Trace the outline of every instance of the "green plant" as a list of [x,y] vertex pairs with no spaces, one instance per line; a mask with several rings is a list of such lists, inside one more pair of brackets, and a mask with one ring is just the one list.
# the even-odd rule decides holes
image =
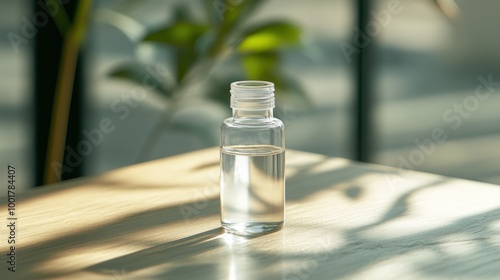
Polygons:
[[[179,5],[174,11],[173,20],[161,27],[150,32],[140,40],[139,44],[159,44],[174,57],[168,66],[172,79],[163,79],[156,76],[154,91],[164,98],[166,104],[163,116],[158,121],[141,153],[141,159],[145,159],[158,140],[162,130],[167,127],[179,129],[190,129],[202,135],[203,131],[190,123],[180,123],[173,121],[173,117],[181,107],[191,103],[185,101],[194,97],[185,95],[186,88],[197,83],[204,84],[200,98],[223,103],[225,107],[229,102],[228,86],[231,81],[245,79],[270,81],[275,83],[277,90],[277,99],[293,99],[302,104],[309,104],[306,96],[298,84],[284,73],[281,64],[282,51],[286,48],[300,43],[300,30],[295,24],[282,20],[276,20],[254,24],[248,24],[248,20],[263,2],[262,0],[220,1],[193,1],[191,8],[204,10],[204,18],[197,18],[192,16],[187,6]],[[140,61],[131,61],[114,68],[110,73],[111,77],[123,79],[142,85],[147,72],[147,65]],[[222,69],[217,67],[228,61],[235,61],[242,71],[226,75],[217,75]]]

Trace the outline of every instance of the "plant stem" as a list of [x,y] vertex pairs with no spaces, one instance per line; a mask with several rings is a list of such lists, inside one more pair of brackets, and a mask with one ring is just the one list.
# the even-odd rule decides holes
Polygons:
[[190,83],[193,79],[197,77],[196,73],[202,72],[206,72],[213,67],[214,63],[214,59],[208,58],[204,58],[197,62],[190,68],[188,72],[183,78],[172,90],[175,94],[166,109],[165,114],[162,114],[157,122],[153,128],[153,131],[151,132],[146,140],[145,144],[140,151],[136,162],[142,162],[148,160],[150,155],[154,148],[157,144],[162,134],[162,130],[168,126],[180,103],[182,97],[179,93],[182,89],[184,87]]
[[[231,50],[225,46],[228,34],[232,31],[235,26],[242,19],[240,19],[233,24],[228,25],[224,25],[218,30],[215,41],[212,46],[204,56],[200,57],[180,80],[173,90],[173,92],[177,92],[184,87],[197,78],[200,73],[203,73],[205,79],[208,79],[208,72],[216,67],[218,63],[216,59],[223,55],[227,55]],[[161,135],[161,130],[169,124],[171,118],[174,114],[177,107],[178,107],[179,98],[174,97],[170,107],[173,110],[167,110],[166,115],[159,120],[154,127],[152,132],[147,139],[145,144],[139,154],[139,162],[146,160],[157,143]]]
[[45,168],[45,176],[44,184],[54,183],[60,181],[60,174],[57,174],[51,170],[52,165],[58,163],[62,166],[64,153],[69,113],[72,95],[73,86],[79,50],[85,34],[92,3],[92,0],[80,0],[78,4],[74,25],[69,29],[64,38],[56,89],[50,127]]

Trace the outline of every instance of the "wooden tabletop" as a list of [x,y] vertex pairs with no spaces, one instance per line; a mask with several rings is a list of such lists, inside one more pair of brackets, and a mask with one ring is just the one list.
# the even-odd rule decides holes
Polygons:
[[[286,218],[284,227],[281,231],[253,238],[233,236],[222,232],[219,219],[218,180],[219,175],[218,148],[212,148],[123,168],[97,177],[78,179],[36,189],[18,195],[16,207],[16,273],[8,271],[6,262],[9,245],[4,237],[1,242],[2,266],[0,279],[371,279],[500,279],[500,186],[353,162],[348,160],[295,151],[286,151]],[[7,224],[7,197],[2,200],[2,219]],[[3,225],[2,237],[7,232]]]

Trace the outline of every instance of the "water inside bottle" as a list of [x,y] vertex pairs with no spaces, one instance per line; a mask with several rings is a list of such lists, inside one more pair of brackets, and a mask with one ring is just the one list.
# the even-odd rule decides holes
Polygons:
[[237,234],[246,235],[252,235],[277,230],[282,227],[284,219],[284,167],[285,151],[282,147],[266,145],[255,145],[251,146],[230,146],[221,148],[221,216],[222,224],[226,231]]

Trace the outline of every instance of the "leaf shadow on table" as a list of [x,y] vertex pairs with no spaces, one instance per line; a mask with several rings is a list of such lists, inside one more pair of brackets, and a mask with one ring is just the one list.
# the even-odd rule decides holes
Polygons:
[[[129,273],[146,268],[172,262],[178,263],[179,259],[192,258],[209,250],[225,247],[227,238],[221,239],[223,231],[219,228],[210,230],[184,238],[149,248],[95,265],[88,268],[88,270],[104,274],[115,273],[125,268]],[[339,168],[338,170],[319,173],[309,174],[308,170],[313,169],[324,162],[328,158],[324,157],[316,162],[302,167],[298,169],[295,175],[288,177],[287,186],[288,193],[294,193],[291,197],[287,196],[287,201],[296,201],[329,187],[334,186],[338,183],[348,181],[362,175],[366,172],[374,172],[366,168],[355,168],[353,171],[349,169]],[[205,263],[198,265],[191,264],[185,268],[178,266],[172,271],[168,270],[157,279],[162,279],[168,275],[176,275],[185,269],[185,273],[202,273],[199,275],[206,275],[204,272],[210,273],[217,268],[217,264],[210,265]],[[258,259],[264,259],[264,266],[277,261],[272,256],[266,255],[257,255]],[[216,163],[208,163],[195,168],[198,170],[209,167],[213,167]],[[213,206],[208,212],[204,211],[204,215],[208,213],[218,213],[219,204],[214,210]],[[315,180],[314,188],[306,183],[310,183],[311,179]],[[301,180],[297,180],[296,177],[301,177]],[[215,201],[209,200],[210,204]],[[252,260],[255,262],[260,263],[260,261]]]
[[[308,250],[286,253],[289,243],[278,245],[288,233],[280,232],[254,238],[262,241],[251,244],[242,237],[235,237],[225,234],[219,229],[213,229],[188,237],[149,248],[92,266],[89,270],[100,273],[107,273],[124,269],[131,274],[142,269],[171,263],[174,267],[158,269],[153,275],[149,275],[150,279],[331,279],[347,277],[367,268],[372,268],[392,258],[424,251],[428,251],[432,256],[413,263],[414,269],[424,276],[457,279],[465,275],[491,276],[500,273],[500,269],[495,264],[500,258],[500,246],[486,237],[491,233],[498,233],[489,229],[490,224],[500,221],[500,208],[461,219],[446,225],[415,233],[384,238],[369,238],[365,235],[366,231],[407,215],[409,210],[411,197],[424,189],[438,186],[447,181],[438,181],[418,188],[401,196],[394,203],[378,221],[346,230],[341,234],[344,240],[342,246],[331,249],[326,246],[312,252]],[[449,252],[450,248],[465,245],[475,243],[476,248],[466,254],[455,254]],[[329,243],[329,228],[317,233],[317,243]],[[458,235],[463,236],[458,240],[446,241],[447,237]],[[455,266],[452,270],[447,266],[451,263]],[[264,250],[267,245],[274,250]]]
[[[147,279],[217,279],[221,278],[252,279],[331,279],[351,276],[365,269],[372,268],[400,255],[410,255],[426,251],[429,257],[412,263],[412,269],[430,277],[457,278],[470,274],[482,276],[493,273],[500,274],[500,267],[494,266],[500,259],[500,245],[487,236],[499,234],[500,209],[496,209],[462,218],[448,224],[409,234],[368,238],[367,232],[378,227],[405,217],[411,208],[412,197],[421,191],[448,183],[447,179],[439,179],[406,192],[399,196],[379,219],[364,224],[343,229],[332,225],[319,228],[307,227],[296,229],[285,226],[284,230],[252,239],[232,237],[213,225],[218,223],[219,204],[218,197],[208,197],[204,208],[189,217],[183,216],[180,209],[190,203],[182,203],[126,215],[109,223],[55,237],[35,244],[20,247],[19,252],[23,257],[23,262],[30,264],[30,268],[26,267],[26,272],[32,271],[39,278],[71,277],[76,271],[41,271],[38,266],[62,253],[91,246],[97,238],[101,244],[112,243],[120,246],[116,241],[128,242],[129,236],[144,234],[147,230],[164,226],[166,235],[170,225],[185,227],[185,237],[164,242],[139,243],[144,249],[96,263],[81,270],[99,277],[108,277],[115,279],[144,279],[142,272],[152,270],[147,275]],[[326,191],[339,193],[351,200],[361,199],[364,190],[356,185],[356,180],[375,173],[382,174],[388,171],[375,169],[364,165],[344,166],[319,172],[317,168],[329,160],[325,157],[311,163],[299,166],[287,179],[287,202],[299,203],[312,195]],[[449,253],[449,246],[474,246],[465,253],[459,254]],[[299,231],[308,231],[316,240],[306,242],[300,238]],[[191,225],[213,216],[214,222],[196,228]],[[451,243],[445,241],[447,237],[461,235]],[[56,189],[39,193],[44,196],[60,190]],[[198,170],[214,166],[208,162]],[[336,238],[343,240],[338,246]],[[318,248],[305,248],[312,244]],[[37,195],[32,195],[29,199],[35,199]],[[308,208],[303,211],[316,211]],[[80,185],[76,180],[74,187]]]
[[[146,268],[175,262],[175,267],[163,269],[150,277],[154,279],[172,279],[176,278],[193,279],[215,279],[236,277],[236,279],[254,279],[258,278],[273,279],[329,279],[346,277],[400,255],[429,251],[433,256],[425,260],[413,263],[414,269],[423,275],[447,278],[460,277],[472,272],[479,275],[500,272],[494,265],[494,261],[500,256],[500,247],[486,238],[474,236],[477,232],[481,232],[487,236],[489,225],[500,220],[500,209],[498,209],[464,218],[447,225],[436,227],[420,232],[379,239],[367,238],[364,234],[369,230],[404,217],[411,207],[411,198],[421,191],[448,183],[448,179],[439,179],[402,194],[379,219],[371,223],[345,230],[342,235],[344,245],[334,249],[328,249],[311,252],[307,250],[290,253],[271,253],[261,248],[267,245],[273,247],[282,240],[284,233],[275,233],[259,237],[264,245],[248,245],[243,242],[236,242],[223,238],[219,229],[215,229],[183,239],[147,249],[89,267],[88,269],[95,272],[112,271],[126,266],[132,272]],[[297,201],[327,188],[332,191],[341,183],[349,182],[364,175],[376,172],[385,173],[365,166],[350,168],[341,167],[334,171],[324,172],[308,172],[322,163],[318,162],[301,168],[288,179],[289,201]],[[455,255],[447,251],[450,247],[477,242],[477,248],[467,254]],[[344,195],[354,200],[362,194],[362,190],[354,185],[343,190]],[[328,229],[318,234],[319,242],[328,242]],[[448,236],[463,235],[462,239],[451,242],[445,241]],[[211,259],[196,258],[210,251],[214,252]],[[442,264],[444,260],[457,266],[453,271]],[[488,266],[484,273],[476,269],[482,265]]]

